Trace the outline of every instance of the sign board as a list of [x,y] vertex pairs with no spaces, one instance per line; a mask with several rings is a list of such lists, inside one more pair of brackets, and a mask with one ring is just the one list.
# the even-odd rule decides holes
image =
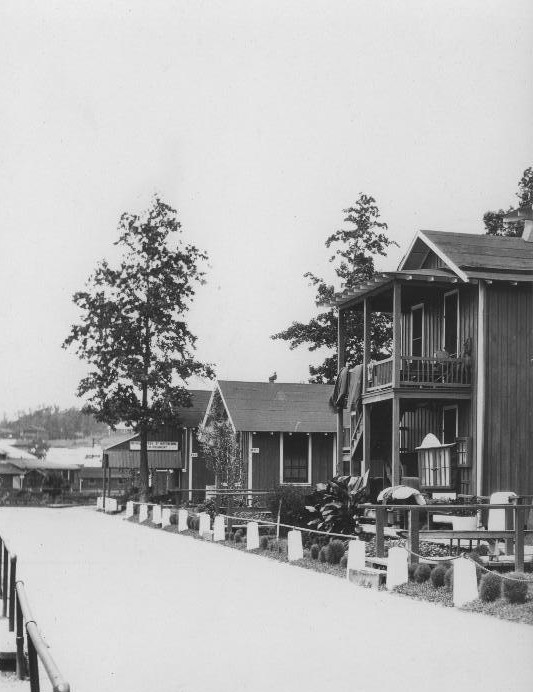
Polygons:
[[252,447],[251,450],[252,454],[256,454],[260,452],[259,448],[255,447]]
[[[179,451],[179,443],[176,441],[148,441],[147,446],[147,451]],[[140,451],[141,445],[140,440],[135,440],[130,442],[130,451]]]
[[192,452],[191,455],[192,458],[198,458],[198,453],[196,452]]

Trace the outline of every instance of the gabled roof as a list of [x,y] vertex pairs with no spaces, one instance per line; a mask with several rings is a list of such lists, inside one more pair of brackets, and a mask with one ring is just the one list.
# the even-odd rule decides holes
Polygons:
[[211,396],[211,391],[203,390],[190,390],[192,406],[179,409],[178,414],[178,425],[189,428],[196,428],[202,421]]
[[333,385],[254,382],[228,381],[222,380],[217,383],[229,415],[237,431],[264,432],[336,432],[336,417],[329,406],[329,399],[333,391]]
[[424,248],[433,250],[442,260],[452,270],[464,281],[477,278],[525,281],[533,281],[533,244],[520,237],[510,237],[423,230],[418,233],[407,254],[399,266],[400,270],[418,269],[421,265],[420,261]]

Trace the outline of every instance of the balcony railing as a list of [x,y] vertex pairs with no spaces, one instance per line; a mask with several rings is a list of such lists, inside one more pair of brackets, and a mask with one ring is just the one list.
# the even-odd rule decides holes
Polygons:
[[[410,387],[445,388],[470,386],[472,381],[471,362],[468,358],[405,356],[401,355],[400,362],[399,385],[403,387]],[[368,367],[368,383],[367,390],[391,387],[393,382],[394,356],[384,360],[370,363]]]

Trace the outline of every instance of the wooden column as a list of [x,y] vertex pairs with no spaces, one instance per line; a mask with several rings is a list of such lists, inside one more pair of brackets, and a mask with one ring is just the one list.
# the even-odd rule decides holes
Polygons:
[[524,530],[525,516],[523,511],[520,506],[515,506],[515,543],[514,547],[515,563],[515,571],[524,572]]
[[[338,315],[338,332],[337,336],[338,356],[338,374],[345,365],[346,351],[346,344],[345,313],[339,308]],[[343,471],[343,445],[344,411],[341,407],[337,413],[337,475],[342,475]]]
[[368,365],[370,358],[370,316],[369,301],[366,297],[363,302],[363,382],[362,391],[363,395],[367,391],[368,381]]
[[371,404],[363,404],[363,461],[361,471],[362,476],[366,471],[370,469],[371,459]]
[[400,387],[401,353],[401,284],[397,282],[393,282],[393,341],[392,345],[393,365],[393,388]]
[[392,485],[399,485],[400,481],[400,461],[399,438],[400,416],[400,400],[397,396],[393,396],[392,403],[392,434],[391,447]]
[[486,319],[487,285],[482,281],[480,281],[478,291],[478,318],[476,372],[476,398],[477,402],[476,421],[476,429],[474,437],[476,441],[475,476],[475,486],[473,493],[479,496],[483,493],[483,465],[484,449],[485,427],[485,398],[486,387],[485,383],[486,371]]
[[409,560],[410,564],[419,564],[419,559],[418,555],[419,551],[419,513],[418,509],[408,510],[408,546],[410,551],[412,551],[409,555]]
[[376,509],[376,535],[375,533],[376,541],[376,557],[380,557],[380,558],[385,556],[384,545],[384,531],[386,510],[383,506]]

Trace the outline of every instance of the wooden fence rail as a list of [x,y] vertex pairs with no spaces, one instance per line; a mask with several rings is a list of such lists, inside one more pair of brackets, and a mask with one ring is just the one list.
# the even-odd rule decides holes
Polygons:
[[[376,521],[376,557],[380,558],[385,557],[384,534],[387,512],[396,511],[407,513],[407,536],[410,562],[415,563],[419,561],[419,555],[420,541],[426,539],[447,540],[452,545],[455,539],[461,547],[461,540],[476,541],[494,541],[505,540],[508,554],[514,552],[514,565],[516,571],[524,571],[524,553],[525,537],[533,534],[533,530],[524,529],[528,514],[533,508],[533,504],[509,504],[427,505],[360,505],[359,509],[371,509],[375,511]],[[487,511],[500,509],[505,511],[506,521],[506,527],[515,526],[501,530],[470,530],[420,529],[420,513],[428,513],[428,527],[430,514],[447,514],[451,515],[458,510]]]
[[[17,579],[17,557],[5,540],[0,536],[0,564],[2,608],[2,615],[9,618],[9,632],[16,632],[16,670],[19,680],[29,676],[30,688],[31,692],[40,692],[39,660],[43,666],[51,683],[53,692],[70,692],[70,685],[61,674],[51,654],[48,646],[45,642],[31,613],[23,581]],[[24,642],[26,638],[28,667],[24,655]]]

